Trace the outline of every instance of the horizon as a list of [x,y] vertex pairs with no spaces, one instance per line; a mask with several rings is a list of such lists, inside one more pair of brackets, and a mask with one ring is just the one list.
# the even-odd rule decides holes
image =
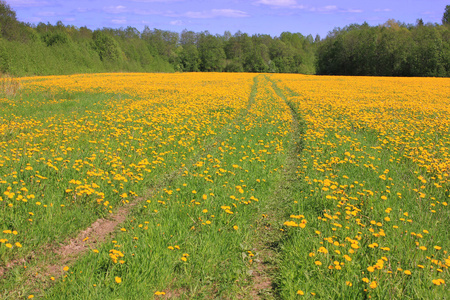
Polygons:
[[298,32],[305,36],[319,34],[322,39],[333,29],[353,24],[361,24],[365,22],[372,26],[382,24],[391,19],[408,24],[415,24],[418,19],[422,19],[425,23],[440,23],[446,6],[450,4],[444,0],[426,1],[420,0],[380,1],[376,3],[351,0],[336,1],[330,0],[315,1],[311,0],[280,0],[224,1],[210,1],[198,0],[194,1],[176,0],[111,0],[106,5],[103,1],[93,0],[68,1],[48,0],[43,1],[33,0],[11,0],[5,1],[16,13],[19,21],[36,25],[40,22],[54,24],[60,20],[64,25],[85,26],[92,30],[106,27],[110,28],[133,27],[141,32],[146,27],[177,32],[181,32],[185,29],[196,32],[208,31],[212,34],[222,34],[227,30],[233,34],[238,31],[250,34],[267,34],[278,37],[282,32]]

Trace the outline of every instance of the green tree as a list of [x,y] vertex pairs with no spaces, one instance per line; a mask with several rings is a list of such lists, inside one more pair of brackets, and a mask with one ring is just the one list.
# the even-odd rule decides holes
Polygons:
[[70,38],[69,37],[65,32],[61,31],[56,31],[54,32],[47,32],[42,35],[42,39],[44,43],[48,46],[53,46],[51,45],[59,44],[59,45],[68,43]]
[[[295,48],[290,45],[287,39],[284,38],[288,43],[283,42],[281,39],[274,39],[274,40],[269,49],[270,56],[271,60],[276,65],[278,72],[285,73],[289,73],[296,72],[295,64],[294,60],[295,52]],[[286,37],[286,33],[285,36]]]
[[200,64],[200,70],[210,72],[219,72],[223,70],[225,66],[225,58],[226,60],[225,52],[223,46],[219,37],[211,35],[208,31],[199,34],[198,45],[199,54],[201,63]]
[[0,3],[0,31],[2,36],[7,39],[12,39],[14,35],[14,31],[16,31],[17,25],[18,22],[16,18],[16,14],[5,1],[1,0]]
[[0,73],[9,73],[10,71],[11,59],[8,52],[7,51],[2,42],[0,38]]
[[181,47],[180,46],[179,58],[182,71],[190,72],[194,72],[199,71],[199,65],[200,61],[198,49],[197,49],[196,45],[191,44],[187,44]]
[[442,19],[442,23],[443,25],[447,25],[450,24],[450,5],[447,5],[444,12]]
[[148,43],[149,47],[154,49],[155,53],[167,59],[171,63],[176,61],[176,50],[178,46],[179,40],[179,34],[175,32],[168,31],[156,29],[151,30],[147,25],[141,34],[141,38],[145,40]]
[[16,18],[16,12],[12,10],[10,6],[4,1],[0,0],[0,36],[6,39],[11,41],[15,41],[24,42],[33,41],[35,36],[30,24],[26,24],[18,21]]
[[269,67],[267,63],[269,60],[269,50],[267,46],[263,44],[259,44],[261,45],[255,45],[250,53],[247,53],[246,58],[244,63],[244,67],[245,71],[250,72],[267,72],[269,71]]
[[99,56],[102,61],[109,61],[111,62],[116,61],[120,61],[122,57],[120,48],[116,40],[111,36],[107,34],[100,30],[96,30],[93,34],[93,39],[95,48]]
[[192,31],[185,30],[181,33],[180,40],[180,44],[178,56],[180,65],[182,71],[193,72],[199,71],[199,67],[200,61],[199,52],[197,48],[197,43],[196,45],[197,39],[196,34]]
[[442,40],[442,36],[435,26],[422,26],[414,29],[412,33],[415,41],[412,51],[411,56],[412,76],[445,76],[445,65],[443,61],[444,53],[444,41]]

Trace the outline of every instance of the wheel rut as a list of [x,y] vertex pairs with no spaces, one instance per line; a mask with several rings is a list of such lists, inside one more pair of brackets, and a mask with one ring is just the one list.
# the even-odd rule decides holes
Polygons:
[[288,209],[285,209],[287,204],[292,201],[292,189],[295,188],[297,180],[297,170],[299,163],[299,155],[303,148],[302,136],[303,130],[303,125],[292,105],[287,99],[282,90],[278,88],[275,82],[266,76],[265,77],[271,85],[275,94],[286,104],[291,116],[291,136],[286,161],[283,170],[282,177],[278,186],[268,202],[261,210],[263,212],[256,226],[255,233],[254,247],[253,251],[255,255],[252,266],[249,271],[251,275],[251,282],[246,292],[245,299],[279,299],[277,278],[280,247],[284,237],[283,225]]

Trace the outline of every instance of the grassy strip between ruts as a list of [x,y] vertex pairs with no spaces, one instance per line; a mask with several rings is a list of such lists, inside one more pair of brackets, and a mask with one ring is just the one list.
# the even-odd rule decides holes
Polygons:
[[277,87],[276,82],[267,77],[268,83],[267,87],[272,93],[274,98],[278,98],[281,106],[291,114],[291,132],[289,138],[286,142],[286,158],[280,180],[274,192],[264,203],[260,210],[263,214],[263,218],[258,221],[253,238],[253,259],[254,263],[251,267],[252,283],[246,293],[248,299],[280,299],[280,286],[281,282],[279,276],[280,254],[285,237],[286,239],[284,220],[290,216],[295,199],[299,198],[300,194],[298,173],[300,154],[303,148],[303,143],[302,136],[304,127],[303,120],[299,119],[297,114],[287,100],[282,90]]

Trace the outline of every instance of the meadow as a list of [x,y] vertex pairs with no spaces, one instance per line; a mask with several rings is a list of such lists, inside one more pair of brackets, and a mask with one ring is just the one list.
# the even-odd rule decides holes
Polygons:
[[39,77],[1,78],[0,103],[0,298],[5,299],[273,299],[445,299],[448,295],[450,256],[450,217],[448,205],[450,194],[450,80],[446,78],[333,77],[280,74],[222,73],[187,73],[165,74],[131,73],[107,73]]

